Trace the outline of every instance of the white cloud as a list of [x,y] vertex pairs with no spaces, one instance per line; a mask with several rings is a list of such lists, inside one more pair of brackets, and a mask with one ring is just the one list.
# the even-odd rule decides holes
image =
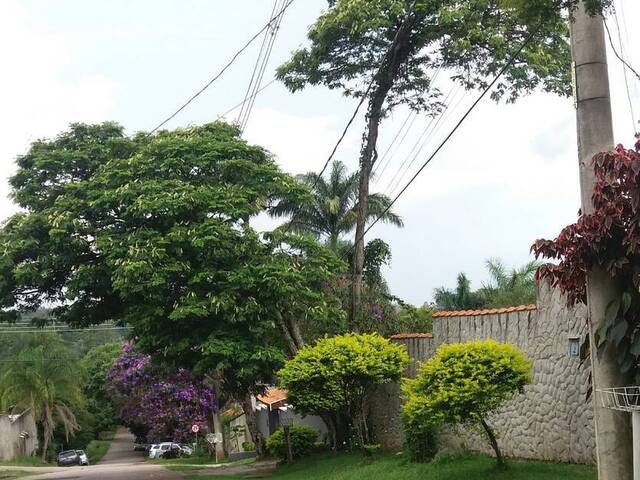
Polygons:
[[[4,137],[0,145],[0,174],[4,180],[15,171],[14,159],[28,148],[28,143],[38,138],[52,136],[67,127],[68,123],[77,121],[96,122],[108,119],[113,108],[119,85],[102,75],[67,75],[67,68],[72,64],[73,48],[63,35],[54,32],[44,31],[32,24],[19,2],[3,1],[0,5],[0,44],[4,46],[1,59],[3,74],[0,78],[0,104],[2,111],[0,118],[0,130]],[[3,201],[0,210],[0,217],[4,218],[16,209],[9,201]],[[10,190],[5,180],[0,187],[0,197],[6,198]]]

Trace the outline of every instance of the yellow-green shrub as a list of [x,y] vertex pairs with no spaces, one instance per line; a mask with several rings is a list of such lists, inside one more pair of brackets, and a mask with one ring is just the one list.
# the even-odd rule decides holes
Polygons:
[[419,436],[444,423],[478,422],[485,429],[499,462],[503,461],[493,431],[486,421],[486,416],[507,400],[523,390],[524,386],[531,382],[531,363],[518,348],[510,344],[502,343],[489,339],[479,341],[441,346],[433,357],[421,365],[416,378],[404,380],[403,387],[405,402],[403,408],[403,423],[409,440],[415,436]]

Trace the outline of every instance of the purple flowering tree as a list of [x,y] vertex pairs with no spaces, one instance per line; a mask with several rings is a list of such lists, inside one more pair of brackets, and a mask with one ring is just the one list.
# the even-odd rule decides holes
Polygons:
[[201,431],[207,432],[207,420],[217,408],[217,403],[213,392],[187,370],[181,369],[171,372],[167,372],[151,364],[149,356],[139,353],[130,342],[124,342],[122,354],[116,361],[108,374],[108,389],[115,395],[121,407],[120,414],[121,421],[132,430],[133,434],[146,436],[149,442],[172,441],[185,441],[193,438],[190,428],[194,424],[200,425]]

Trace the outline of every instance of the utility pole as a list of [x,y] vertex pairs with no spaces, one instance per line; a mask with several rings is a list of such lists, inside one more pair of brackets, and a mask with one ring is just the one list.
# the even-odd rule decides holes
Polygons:
[[[578,148],[582,211],[587,214],[593,211],[592,196],[594,177],[592,159],[595,154],[612,149],[614,145],[605,38],[602,15],[589,15],[582,0],[575,12],[570,27],[571,47],[575,73]],[[632,440],[630,420],[627,414],[603,408],[595,388],[621,387],[629,385],[630,378],[622,373],[616,359],[615,349],[611,345],[599,350],[593,333],[604,318],[607,306],[617,295],[617,289],[605,271],[601,269],[595,269],[588,274],[587,289],[587,300],[591,357],[594,413],[598,470],[598,480],[632,480]]]

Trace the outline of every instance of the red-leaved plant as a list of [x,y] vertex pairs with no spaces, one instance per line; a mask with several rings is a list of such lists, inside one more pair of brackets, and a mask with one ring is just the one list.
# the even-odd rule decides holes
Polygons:
[[604,321],[598,327],[595,333],[598,347],[609,344],[617,349],[619,365],[624,373],[633,370],[637,375],[640,356],[640,136],[633,149],[626,149],[619,145],[614,150],[597,154],[593,159],[595,182],[592,198],[594,211],[588,214],[580,213],[577,222],[564,228],[555,240],[537,240],[531,249],[537,258],[555,259],[558,263],[544,264],[537,272],[537,281],[546,280],[565,294],[570,306],[587,301],[586,287],[587,273],[594,268],[604,269],[620,289],[622,295],[608,304]]

